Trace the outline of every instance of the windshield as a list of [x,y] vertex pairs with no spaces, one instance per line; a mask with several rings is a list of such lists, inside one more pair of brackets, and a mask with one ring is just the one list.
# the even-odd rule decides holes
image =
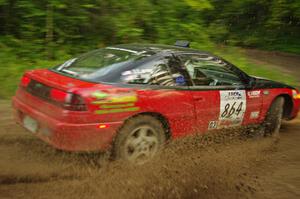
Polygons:
[[127,69],[127,68],[136,64],[136,62],[140,61],[151,55],[144,51],[135,51],[127,49],[119,48],[108,47],[103,49],[98,49],[82,55],[76,58],[71,59],[60,65],[54,68],[55,71],[67,74],[73,76],[77,78],[82,79],[93,81],[105,81],[110,82],[114,81],[114,76],[117,77],[119,72],[122,72]]

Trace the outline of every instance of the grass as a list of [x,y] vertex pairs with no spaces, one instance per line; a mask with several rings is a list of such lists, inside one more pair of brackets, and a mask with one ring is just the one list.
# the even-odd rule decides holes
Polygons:
[[[63,56],[58,60],[50,61],[39,59],[30,60],[26,59],[21,59],[15,56],[12,50],[3,50],[0,55],[0,79],[1,85],[0,94],[0,98],[5,99],[9,98],[14,94],[19,82],[22,75],[25,71],[40,68],[48,68],[56,65],[66,60],[70,56]],[[252,62],[245,56],[239,48],[231,47],[224,47],[220,48],[212,47],[207,50],[215,53],[215,54],[225,58],[227,60],[240,68],[246,72],[251,75],[265,77],[269,79],[276,80],[286,83],[290,85],[296,85],[296,79],[293,77],[275,70],[266,65],[258,65]]]
[[15,58],[16,59],[12,58],[15,56],[7,55],[7,53],[5,58],[1,57],[0,60],[0,80],[1,84],[0,95],[0,99],[7,99],[14,95],[15,91],[16,90],[20,80],[25,71],[26,71],[39,68],[48,68],[56,65],[60,63],[62,63],[63,60],[48,61],[44,60],[40,60],[30,61],[22,60]]
[[[0,87],[2,87],[0,91],[0,99],[2,98],[7,99],[5,98],[10,98],[14,93],[24,72],[30,70],[40,68],[49,68],[63,62],[62,60],[49,61],[39,60],[33,63],[31,62],[27,62],[17,63],[19,62],[13,63],[0,63],[2,65],[0,68],[1,71],[0,75],[0,79],[2,86]],[[4,65],[6,67],[1,67]]]
[[222,48],[215,49],[214,52],[216,54],[230,62],[241,69],[248,74],[254,76],[263,77],[268,79],[277,81],[288,84],[288,85],[295,86],[297,85],[297,81],[295,77],[291,76],[290,74],[282,73],[282,71],[276,70],[269,65],[267,64],[258,64],[253,62],[253,60],[249,59],[245,54],[242,49],[241,49],[237,47],[220,47]]

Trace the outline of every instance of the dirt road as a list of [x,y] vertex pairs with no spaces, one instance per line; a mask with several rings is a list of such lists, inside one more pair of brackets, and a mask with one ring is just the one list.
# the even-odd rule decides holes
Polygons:
[[119,198],[123,197],[136,198],[249,198],[300,198],[300,170],[299,141],[300,119],[284,124],[281,137],[279,142],[271,138],[263,139],[246,139],[235,132],[226,132],[205,137],[192,137],[176,141],[169,144],[159,157],[144,166],[133,166],[117,162],[105,164],[104,159],[99,165],[95,165],[92,156],[87,157],[79,154],[64,153],[56,151],[31,135],[30,133],[15,125],[11,117],[11,110],[7,102],[1,101],[0,136],[1,149],[0,166],[0,198]]
[[98,160],[103,156],[66,153],[57,151],[42,142],[20,127],[14,124],[11,114],[10,101],[0,101],[0,198],[82,198],[194,198],[276,198],[280,199],[284,198],[293,199],[300,198],[300,156],[299,152],[300,146],[300,117],[293,121],[284,123],[279,140],[272,138],[259,139],[255,138],[247,138],[239,132],[232,131],[200,137],[200,136],[189,137],[169,143],[159,156],[150,162],[142,166],[136,166],[125,164],[121,162],[109,162],[104,159]]

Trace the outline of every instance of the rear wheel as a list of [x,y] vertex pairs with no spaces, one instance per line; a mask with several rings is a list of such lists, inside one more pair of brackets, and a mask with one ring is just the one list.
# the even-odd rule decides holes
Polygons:
[[263,124],[264,132],[265,132],[265,136],[271,135],[276,136],[280,133],[279,132],[281,126],[283,113],[284,99],[283,97],[277,97],[271,105],[267,113],[265,120]]
[[166,139],[164,129],[160,121],[155,118],[151,116],[145,115],[141,115],[128,120],[120,130],[116,138],[114,145],[114,155],[116,159],[121,159],[135,163],[140,164],[144,163],[155,155],[161,147],[165,140]]

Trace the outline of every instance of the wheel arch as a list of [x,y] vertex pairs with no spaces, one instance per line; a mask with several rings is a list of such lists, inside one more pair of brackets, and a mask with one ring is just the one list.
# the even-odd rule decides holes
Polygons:
[[138,113],[129,117],[125,120],[123,125],[125,125],[127,121],[139,116],[144,115],[148,115],[153,117],[160,121],[163,126],[163,127],[165,131],[165,135],[167,140],[169,140],[171,137],[171,130],[169,120],[165,116],[160,113],[156,112],[140,112],[142,113]]
[[282,97],[284,98],[283,116],[284,119],[289,119],[293,109],[294,104],[293,103],[292,97],[290,95],[286,94],[281,94],[277,96],[273,99],[273,100],[270,106],[272,105],[272,104],[277,98]]

